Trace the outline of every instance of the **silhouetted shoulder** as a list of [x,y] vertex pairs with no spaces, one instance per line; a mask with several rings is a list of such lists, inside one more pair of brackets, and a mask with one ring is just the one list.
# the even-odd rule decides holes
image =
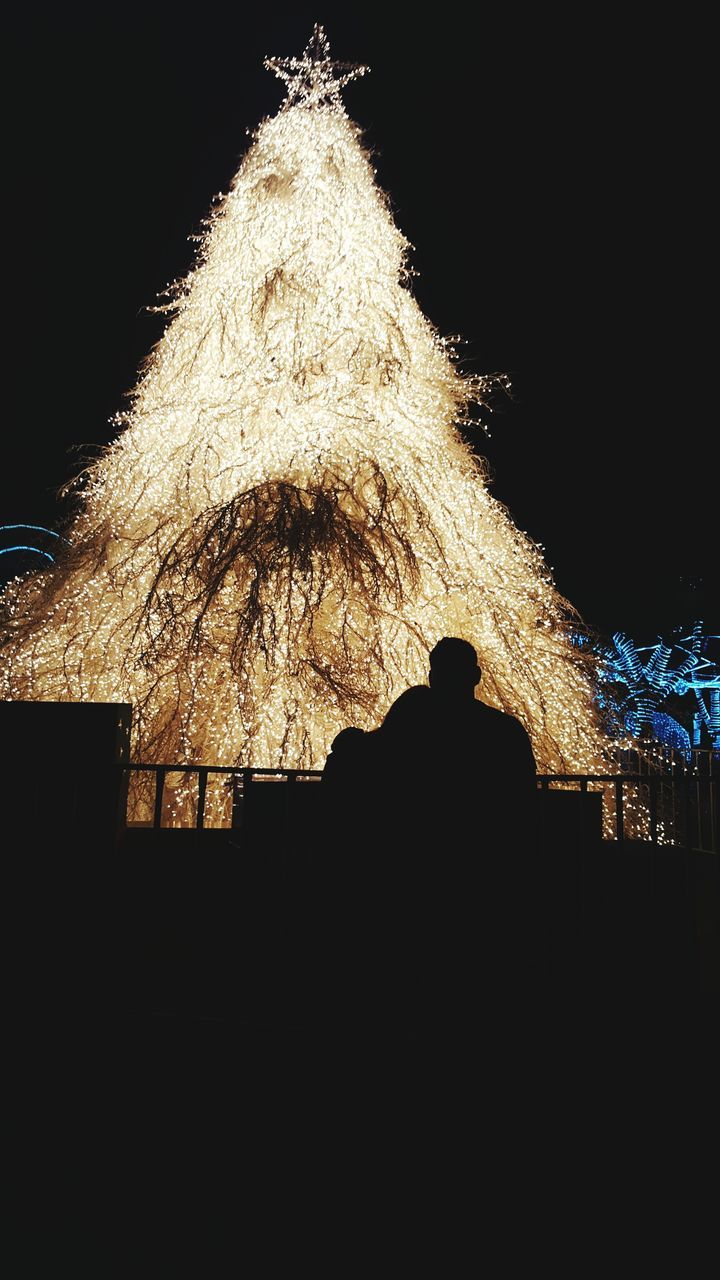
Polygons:
[[419,722],[429,714],[434,704],[433,695],[428,685],[417,685],[408,688],[396,698],[384,717],[381,728],[388,729],[409,725],[414,721]]
[[474,704],[476,720],[483,733],[489,734],[496,741],[498,751],[506,756],[510,751],[518,766],[535,771],[535,762],[529,735],[518,719],[512,715],[492,707],[476,698]]
[[433,715],[434,700],[429,686],[412,686],[399,695],[391,705],[378,729],[370,735],[377,755],[378,767],[395,786],[404,775],[412,774],[426,759],[431,749],[435,734]]

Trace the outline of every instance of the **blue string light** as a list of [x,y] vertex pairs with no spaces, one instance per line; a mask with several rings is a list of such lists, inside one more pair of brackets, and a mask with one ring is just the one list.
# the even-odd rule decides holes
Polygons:
[[[698,621],[689,635],[668,643],[659,638],[655,645],[638,648],[633,641],[622,633],[615,633],[611,646],[595,646],[600,660],[597,705],[613,710],[634,736],[650,730],[655,740],[684,752],[701,745],[702,725],[706,729],[714,750],[720,749],[720,667],[707,656],[709,642],[720,639],[716,636],[703,637],[703,623]],[[692,736],[675,718],[660,709],[669,696],[682,697],[688,694],[695,694],[696,708],[692,716]],[[679,658],[675,666],[670,665],[674,655]]]
[[52,563],[54,563],[54,557],[49,553],[39,548],[26,545],[18,544],[8,548],[0,548],[0,555],[9,554],[13,552],[32,552],[45,557]]
[[[25,544],[14,544],[7,547],[0,548],[0,555],[6,555],[16,553],[29,552],[43,557],[51,563],[55,563],[55,558],[49,551],[37,546]],[[21,530],[36,531],[53,538],[63,540],[56,531],[38,525],[25,523],[11,523],[0,526],[0,534],[12,530]]]
[[31,524],[8,524],[0,526],[0,532],[10,529],[27,529],[36,530],[48,534],[53,537],[60,538],[60,536],[57,532],[42,526]]

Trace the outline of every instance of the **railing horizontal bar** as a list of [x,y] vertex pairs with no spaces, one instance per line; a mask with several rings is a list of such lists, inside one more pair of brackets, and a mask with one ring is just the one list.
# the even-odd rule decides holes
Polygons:
[[[201,764],[155,764],[139,763],[122,764],[122,768],[133,771],[156,772],[162,770],[166,773],[197,773],[202,772],[252,777],[321,777],[324,770],[308,769],[292,769],[250,768],[243,766],[213,766]],[[584,783],[591,782],[634,784],[642,783],[647,785],[653,778],[664,779],[670,782],[678,782],[683,774],[653,774],[535,774],[538,785],[550,782],[575,782],[582,788]]]
[[304,769],[291,769],[247,768],[243,766],[213,766],[202,764],[172,764],[134,763],[122,763],[122,768],[128,770],[150,772],[163,770],[167,773],[197,773],[204,770],[210,773],[232,774],[237,775],[245,774],[271,776],[322,776],[322,770]]

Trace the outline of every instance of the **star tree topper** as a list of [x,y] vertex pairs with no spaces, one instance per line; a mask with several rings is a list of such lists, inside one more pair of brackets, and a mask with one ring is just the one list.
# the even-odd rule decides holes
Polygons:
[[344,109],[340,97],[340,90],[352,80],[366,74],[371,68],[364,66],[331,60],[329,42],[322,26],[315,23],[312,36],[301,58],[266,58],[264,64],[266,68],[273,71],[288,87],[285,105],[300,104],[311,106],[326,104]]

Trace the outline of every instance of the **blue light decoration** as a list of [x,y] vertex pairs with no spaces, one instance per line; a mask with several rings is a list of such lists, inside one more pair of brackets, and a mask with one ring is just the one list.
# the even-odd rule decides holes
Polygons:
[[[659,637],[655,645],[639,647],[623,633],[615,633],[611,646],[595,646],[600,659],[598,704],[614,713],[632,736],[649,736],[664,745],[687,754],[694,748],[701,748],[704,725],[713,751],[720,751],[720,664],[710,656],[712,642],[720,641],[720,636],[703,636],[703,622],[696,622],[690,634],[668,642]],[[681,697],[695,695],[691,733],[673,717],[661,709],[670,696]]]
[[[12,541],[11,545],[5,546],[0,546],[0,556],[28,553],[42,557],[51,563],[55,561],[54,555],[44,547],[28,542],[18,542]],[[13,531],[20,530],[31,532],[38,532],[55,539],[60,539],[60,535],[56,532],[43,526],[32,524],[11,523],[11,524],[0,525],[0,540],[4,534],[12,531],[12,538],[18,537]],[[35,542],[42,541],[35,538]]]
[[687,729],[671,716],[663,712],[653,712],[651,719],[652,730],[654,739],[664,745],[689,757],[691,749],[691,740]]

